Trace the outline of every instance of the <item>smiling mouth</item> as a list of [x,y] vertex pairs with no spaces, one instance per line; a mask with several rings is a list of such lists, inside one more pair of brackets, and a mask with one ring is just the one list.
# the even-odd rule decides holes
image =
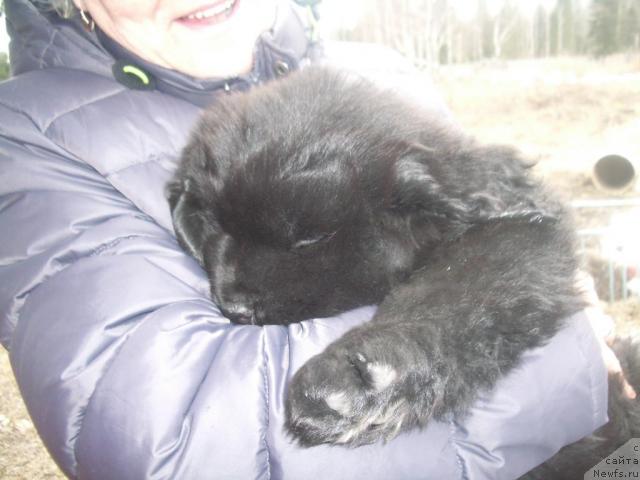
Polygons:
[[192,27],[207,26],[223,22],[230,18],[237,10],[237,7],[241,0],[223,0],[203,7],[177,19],[178,22],[186,26]]

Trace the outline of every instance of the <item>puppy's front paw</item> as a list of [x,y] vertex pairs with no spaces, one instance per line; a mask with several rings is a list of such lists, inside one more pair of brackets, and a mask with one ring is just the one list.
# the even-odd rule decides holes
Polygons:
[[303,446],[312,446],[325,443],[355,446],[372,443],[381,439],[390,440],[404,427],[412,423],[415,416],[409,401],[405,396],[407,375],[397,367],[375,360],[362,351],[340,348],[330,348],[305,364],[295,375],[289,387],[286,405],[286,430]]

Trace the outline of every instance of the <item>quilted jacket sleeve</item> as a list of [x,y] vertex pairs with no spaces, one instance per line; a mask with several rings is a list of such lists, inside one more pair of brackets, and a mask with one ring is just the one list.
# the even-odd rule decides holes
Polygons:
[[[296,448],[282,432],[285,387],[292,374],[308,359],[348,329],[371,318],[374,309],[368,306],[332,319],[312,320],[286,327],[230,326],[209,299],[205,272],[176,245],[162,191],[172,168],[157,152],[165,151],[179,113],[168,99],[103,90],[88,100],[76,75],[73,84],[62,74],[57,92],[68,87],[84,108],[55,104],[58,98],[50,98],[48,109],[59,112],[55,118],[24,113],[11,101],[11,83],[2,85],[0,113],[0,340],[8,350],[21,392],[38,431],[55,460],[69,477],[93,479],[263,479],[514,478],[555,452],[559,447],[592,431],[605,420],[605,374],[596,343],[585,322],[576,317],[547,347],[527,353],[523,366],[501,382],[496,391],[481,400],[464,422],[432,423],[426,430],[402,435],[386,445],[372,445],[356,449],[323,446],[311,449]],[[87,134],[98,124],[109,125],[107,137]],[[89,158],[109,159],[104,162],[86,163]],[[31,112],[38,112],[39,102],[31,102]],[[128,104],[135,111],[122,115]]]
[[[2,234],[0,245],[0,340],[10,351],[12,364],[28,409],[46,445],[67,475],[82,475],[82,433],[94,427],[108,449],[109,429],[125,429],[136,449],[164,449],[162,433],[144,431],[140,425],[121,425],[107,421],[108,415],[91,401],[100,381],[104,389],[101,397],[109,409],[134,412],[137,401],[144,400],[145,414],[158,419],[158,431],[174,428],[173,417],[186,418],[217,349],[209,343],[217,342],[230,325],[215,318],[206,297],[207,284],[196,264],[178,249],[171,232],[155,223],[118,192],[95,169],[71,157],[42,134],[48,125],[40,125],[25,115],[0,106],[0,218]],[[132,478],[147,478],[148,471],[141,472],[133,460],[124,458]],[[208,351],[193,362],[180,354],[201,349]],[[135,451],[124,442],[119,457]],[[85,472],[84,477],[101,478],[101,472]],[[117,381],[110,383],[109,372],[116,372]],[[164,431],[168,438],[174,441],[174,431]],[[177,345],[175,331],[184,331]],[[135,422],[141,419],[133,415],[126,420]],[[7,131],[21,132],[18,138]],[[174,388],[179,379],[183,388]]]

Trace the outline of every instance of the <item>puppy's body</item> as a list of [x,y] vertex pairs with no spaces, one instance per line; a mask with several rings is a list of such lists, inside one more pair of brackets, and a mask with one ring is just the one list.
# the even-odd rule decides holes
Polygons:
[[210,278],[212,297],[228,317],[239,323],[289,323],[334,314],[363,304],[380,304],[373,321],[347,333],[297,372],[288,390],[286,427],[303,446],[324,443],[356,445],[373,442],[446,415],[464,413],[479,391],[492,388],[498,378],[516,365],[522,352],[545,342],[559,329],[561,320],[582,306],[574,287],[575,260],[573,238],[563,209],[527,174],[525,165],[511,148],[480,145],[449,124],[364,81],[314,67],[247,94],[228,96],[206,113],[185,150],[183,160],[169,189],[175,229],[181,244],[204,266]]

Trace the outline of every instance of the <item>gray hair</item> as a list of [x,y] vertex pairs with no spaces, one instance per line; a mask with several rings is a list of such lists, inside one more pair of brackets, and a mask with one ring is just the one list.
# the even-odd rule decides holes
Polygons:
[[74,16],[77,10],[72,0],[32,0],[32,3],[39,9],[45,11],[54,11],[63,18],[70,18]]

